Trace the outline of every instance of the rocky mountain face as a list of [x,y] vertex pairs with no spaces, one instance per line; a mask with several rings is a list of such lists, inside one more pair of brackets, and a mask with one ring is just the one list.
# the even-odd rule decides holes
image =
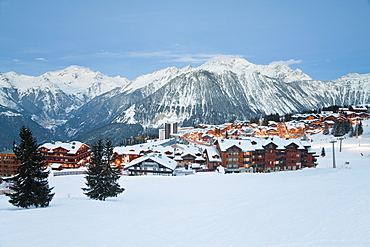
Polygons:
[[229,121],[233,119],[247,119],[264,114],[278,113],[282,114],[318,108],[331,105],[350,105],[365,104],[370,102],[370,90],[369,75],[350,75],[334,81],[315,81],[299,70],[293,70],[286,66],[280,64],[266,65],[254,65],[243,59],[234,59],[227,61],[212,61],[176,77],[154,93],[141,101],[134,104],[128,109],[120,114],[112,122],[119,123],[140,124],[145,127],[157,128],[169,121],[176,121],[185,125],[192,125],[200,123],[211,123],[215,124]]
[[[80,137],[87,140],[94,140],[94,136],[102,137],[105,133],[111,137],[123,135],[114,135],[119,129],[128,136],[151,129],[161,127],[166,121],[177,121],[185,127],[200,123],[210,123],[214,124],[227,122],[233,119],[247,119],[264,114],[277,113],[282,114],[333,105],[354,105],[370,103],[370,75],[351,74],[332,81],[323,81],[313,80],[300,70],[294,70],[282,64],[256,65],[241,58],[224,60],[212,60],[196,68],[188,67],[181,69],[171,67],[146,75],[141,76],[132,81],[119,77],[109,77],[82,67],[72,66],[60,71],[49,72],[37,77],[19,75],[13,72],[0,74],[0,127],[9,126],[9,121],[17,117],[17,124],[12,126],[18,131],[22,124],[27,125],[32,121],[43,129],[42,141],[52,138],[72,139]],[[8,143],[0,145],[1,149],[12,145]]]

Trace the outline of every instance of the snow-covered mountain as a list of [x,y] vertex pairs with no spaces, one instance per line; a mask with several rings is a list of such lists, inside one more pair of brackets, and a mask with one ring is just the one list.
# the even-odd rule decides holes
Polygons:
[[82,67],[78,66],[71,66],[67,68],[59,71],[49,72],[40,76],[43,78],[45,78],[53,84],[57,86],[66,94],[75,98],[78,102],[83,104],[87,102],[95,97],[112,90],[118,87],[122,87],[126,86],[131,82],[127,79],[119,76],[115,77],[109,77],[105,75],[100,72],[95,72],[87,68]]
[[179,75],[166,84],[154,93],[131,107],[116,117],[113,123],[141,124],[145,127],[158,128],[166,121],[177,121],[186,125],[192,125],[200,123],[220,123],[236,119],[248,119],[255,116],[274,113],[282,114],[333,105],[341,105],[364,104],[370,102],[370,90],[369,75],[350,75],[334,81],[315,81],[299,70],[293,70],[283,64],[254,65],[242,58],[225,60],[213,60]]
[[0,103],[1,105],[18,111],[27,115],[31,115],[40,122],[53,119],[62,120],[69,120],[71,111],[77,109],[92,99],[115,88],[125,86],[129,83],[128,79],[117,77],[112,78],[104,75],[99,72],[94,72],[88,69],[76,66],[71,66],[63,70],[46,73],[40,76],[32,76],[20,75],[14,72],[0,74]]
[[[60,71],[49,72],[37,77],[16,74],[12,72],[0,74],[0,104],[6,113],[10,111],[30,117],[44,126],[53,126],[57,135],[72,138],[109,124],[122,125],[132,124],[146,128],[157,128],[167,121],[177,121],[184,125],[191,125],[199,123],[221,123],[236,119],[247,119],[265,114],[276,113],[282,114],[333,105],[361,105],[370,103],[370,75],[351,74],[332,81],[323,81],[315,80],[298,69],[294,70],[281,63],[275,63],[267,65],[257,65],[240,58],[224,59],[216,58],[196,68],[189,66],[182,69],[171,67],[141,76],[131,81],[121,77],[110,77],[83,67],[72,66]],[[55,124],[65,124],[55,129]],[[105,132],[110,127],[104,127]]]
[[293,70],[289,67],[278,62],[272,63],[268,65],[258,65],[251,63],[245,59],[239,58],[224,59],[222,58],[215,58],[196,68],[199,70],[206,70],[217,74],[221,74],[227,71],[233,72],[239,76],[239,77],[244,75],[253,73],[254,72],[258,72],[268,77],[276,78],[282,81],[287,82],[307,80],[312,80],[312,78],[304,73],[299,69]]

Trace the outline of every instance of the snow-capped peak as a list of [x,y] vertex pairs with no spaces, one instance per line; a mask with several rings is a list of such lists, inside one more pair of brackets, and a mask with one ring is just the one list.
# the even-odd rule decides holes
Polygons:
[[339,80],[344,79],[364,78],[368,78],[370,75],[370,74],[362,74],[354,73],[350,73],[346,75],[339,78]]
[[132,81],[124,90],[128,93],[130,93],[138,89],[143,88],[149,86],[153,88],[150,91],[154,92],[155,91],[163,86],[173,78],[180,74],[184,73],[190,70],[192,68],[186,67],[181,70],[175,67],[170,67],[163,69],[152,73],[140,76]]
[[8,83],[22,92],[25,92],[30,89],[41,88],[39,89],[48,88],[52,88],[56,89],[56,88],[47,78],[43,78],[42,76],[38,77],[25,75],[21,75],[14,72],[9,72],[4,74],[5,78],[6,78]]
[[312,78],[304,73],[298,69],[294,70],[287,66],[281,63],[272,63],[268,65],[257,65],[250,62],[242,58],[230,58],[224,59],[222,57],[218,58],[215,58],[198,67],[198,69],[206,70],[217,73],[222,73],[226,71],[230,71],[239,75],[243,75],[258,72],[266,76],[270,77],[277,78],[286,82],[289,82],[301,80],[312,80]]
[[244,70],[253,64],[244,59],[232,57],[233,58],[218,57],[216,57],[211,59],[202,65],[197,68],[214,72],[219,72],[227,70],[235,71],[240,70]]
[[128,84],[129,80],[125,78],[120,77],[116,77],[112,78],[105,75],[100,72],[95,72],[87,68],[79,66],[71,66],[61,70],[52,72],[48,72],[42,75],[42,77],[46,78],[54,84],[58,86],[61,90],[70,95],[74,95],[80,98],[85,98],[90,99],[94,97],[109,91],[115,88],[124,86]]

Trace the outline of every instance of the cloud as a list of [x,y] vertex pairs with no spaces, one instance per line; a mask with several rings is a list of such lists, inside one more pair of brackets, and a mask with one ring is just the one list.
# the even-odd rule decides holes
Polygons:
[[270,63],[269,65],[277,65],[279,64],[289,66],[293,64],[298,64],[302,63],[302,60],[288,59],[290,60],[282,61],[283,60],[279,61],[275,61]]
[[19,63],[22,62],[18,59],[12,59],[13,62]]
[[108,57],[121,57],[122,55],[123,54],[111,52],[103,50],[100,51],[95,53],[95,55],[99,56]]
[[44,58],[35,58],[35,60],[40,61],[48,61]]
[[246,57],[242,55],[233,55],[219,54],[209,53],[211,54],[203,53],[188,53],[184,52],[162,51],[157,51],[155,52],[131,52],[127,54],[131,57],[152,58],[159,58],[163,60],[160,62],[170,62],[193,63],[202,63],[208,61],[212,59],[229,58],[237,58]]

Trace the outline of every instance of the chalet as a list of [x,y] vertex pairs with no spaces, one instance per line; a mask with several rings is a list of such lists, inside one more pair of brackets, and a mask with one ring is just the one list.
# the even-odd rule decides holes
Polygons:
[[362,113],[358,113],[358,116],[361,118],[359,119],[366,120],[369,118],[369,114],[368,113],[360,112]]
[[367,107],[361,106],[351,106],[349,107],[349,111],[350,111],[358,113],[366,113],[368,111]]
[[247,140],[224,140],[218,139],[216,142],[216,146],[222,158],[222,165],[227,173],[236,172],[240,172],[246,169],[253,170],[253,172],[267,172],[287,170],[295,170],[307,167],[316,167],[316,157],[315,153],[310,151],[310,146],[308,143],[302,142],[296,139],[271,138],[264,139],[252,138]]
[[340,115],[336,115],[330,114],[332,115],[329,115],[323,118],[323,121],[326,122],[330,121],[333,122],[337,121],[337,119],[339,116]]
[[52,164],[61,164],[63,168],[78,168],[85,165],[86,163],[90,162],[91,154],[91,148],[87,145],[83,143],[77,141],[67,142],[63,142],[57,141],[59,142],[46,143],[39,147],[39,149],[44,156],[48,166],[56,167],[57,165]]
[[147,175],[152,175],[171,176],[177,165],[177,162],[171,159],[164,155],[160,154],[153,153],[153,154],[143,156],[133,160],[125,166],[124,170],[127,171],[128,175],[132,176]]
[[[178,166],[187,168],[190,164],[197,163],[201,165],[203,165],[204,164],[206,160],[203,158],[202,153],[196,146],[188,146],[187,148],[183,150],[181,149],[178,149],[175,154],[174,161],[175,159],[178,163]],[[180,150],[182,151],[180,152],[179,152]]]
[[212,146],[208,146],[204,151],[205,160],[205,164],[207,167],[207,169],[214,170],[219,166],[222,164],[221,156],[216,148]]
[[0,177],[2,176],[6,177],[7,176],[12,176],[17,174],[18,172],[18,166],[20,165],[20,161],[16,159],[16,156],[13,151],[4,151],[0,153]]
[[200,138],[200,140],[206,143],[211,143],[212,141],[214,136],[210,134],[204,134],[206,135],[202,135]]

